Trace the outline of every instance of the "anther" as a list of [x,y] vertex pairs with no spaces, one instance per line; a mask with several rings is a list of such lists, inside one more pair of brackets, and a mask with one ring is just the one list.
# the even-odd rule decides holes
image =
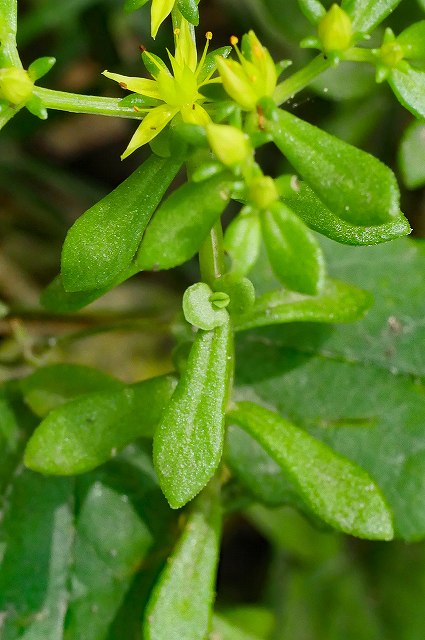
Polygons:
[[236,36],[232,35],[230,38],[230,44],[233,46],[237,45],[239,41],[239,38]]
[[212,32],[211,31],[207,31],[205,35],[205,36],[208,41],[212,40],[213,36]]

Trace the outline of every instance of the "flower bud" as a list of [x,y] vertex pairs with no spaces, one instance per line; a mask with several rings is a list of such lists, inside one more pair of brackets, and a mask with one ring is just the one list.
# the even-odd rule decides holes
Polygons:
[[0,96],[13,104],[18,105],[28,100],[32,93],[34,85],[25,70],[12,67],[8,68],[0,69]]
[[229,96],[234,99],[237,104],[243,109],[249,111],[254,110],[259,98],[253,88],[253,84],[246,75],[241,65],[235,61],[225,59],[221,56],[217,56],[216,61],[218,70],[224,87]]
[[274,181],[270,176],[262,176],[252,180],[249,186],[249,202],[260,210],[269,207],[274,202],[279,199],[279,194]]
[[212,150],[218,159],[225,165],[229,167],[241,164],[253,155],[249,139],[247,135],[235,127],[229,125],[209,124],[206,128],[208,141]]
[[347,13],[337,5],[333,4],[329,10],[321,20],[318,25],[318,34],[324,52],[339,51],[343,51],[347,49],[351,46],[353,33],[351,20]]

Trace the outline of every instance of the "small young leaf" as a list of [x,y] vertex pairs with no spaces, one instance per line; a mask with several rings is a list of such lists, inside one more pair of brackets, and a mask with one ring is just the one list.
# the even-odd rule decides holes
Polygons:
[[136,260],[136,266],[141,270],[154,270],[169,269],[185,262],[194,256],[210,230],[225,208],[229,200],[232,183],[229,178],[229,174],[221,173],[199,183],[187,183],[175,191],[161,206],[155,214],[144,235]]
[[56,407],[61,405],[79,395],[103,391],[114,392],[124,387],[123,383],[99,370],[85,366],[73,364],[53,364],[39,369],[20,381],[20,388],[26,403],[36,415],[43,417]]
[[177,0],[177,5],[180,12],[185,19],[190,23],[196,26],[199,24],[199,14],[197,0]]
[[72,475],[93,469],[113,457],[125,446],[139,437],[151,437],[171,396],[177,382],[173,376],[163,376],[128,386],[117,392],[100,392],[78,397],[63,405],[52,410],[35,431],[29,441],[25,453],[24,462],[27,467],[45,474],[58,475]]
[[249,211],[243,212],[234,219],[227,228],[224,237],[224,248],[230,257],[232,262],[231,267],[231,272],[241,276],[247,275],[256,262],[259,254],[261,239],[261,226],[258,212],[247,210]]
[[425,118],[425,72],[415,70],[410,67],[406,70],[393,69],[390,73],[388,81],[393,91],[400,103],[414,115],[419,118]]
[[403,31],[401,33],[396,40],[399,45],[403,48],[405,57],[409,59],[420,60],[425,59],[425,19],[411,25]]
[[308,20],[313,24],[315,24],[319,22],[321,18],[323,18],[326,13],[325,7],[317,0],[297,0],[301,10]]
[[226,308],[231,317],[240,315],[252,307],[255,301],[255,290],[251,281],[246,278],[241,278],[232,273],[227,273],[216,279],[212,285],[214,290],[226,293],[229,297],[230,301]]
[[209,487],[196,501],[186,523],[178,543],[155,586],[146,611],[143,637],[147,640],[205,640],[208,634],[214,593],[215,577],[219,551],[219,543],[221,531],[221,511],[217,496]]
[[283,201],[312,229],[340,243],[354,245],[373,245],[392,240],[409,234],[411,230],[408,220],[401,213],[391,221],[380,225],[362,226],[351,224],[340,218],[327,208],[306,183],[299,182],[297,191],[286,192]]
[[342,0],[341,8],[349,14],[353,22],[353,27],[357,32],[366,33],[370,32],[392,12],[401,0]]
[[216,470],[221,457],[224,433],[224,417],[233,371],[233,346],[230,322],[210,331],[198,331],[191,351],[186,369],[172,397],[154,437],[153,453],[155,466],[161,487],[172,508],[178,508],[183,506],[201,491]]
[[416,121],[413,121],[406,129],[403,135],[400,146],[398,156],[398,161],[405,185],[410,189],[416,189],[425,185],[425,123]]
[[325,260],[320,246],[313,235],[300,218],[281,202],[277,202],[262,213],[261,220],[263,235],[268,255],[273,271],[282,284],[289,289],[310,295],[319,294],[324,285],[326,274]]
[[285,290],[279,290],[268,292],[259,297],[252,308],[248,310],[242,315],[234,319],[235,330],[240,331],[256,327],[293,322],[314,322],[337,323],[353,322],[362,318],[373,302],[372,296],[367,292],[351,285],[328,278],[320,295],[313,297]]
[[168,158],[162,158],[152,155],[146,162],[112,192],[86,212],[76,221],[67,234],[62,251],[62,265],[61,270],[63,285],[66,291],[84,291],[101,288],[113,282],[121,272],[128,268],[139,246],[142,236],[151,216],[181,165],[179,160]]
[[222,325],[228,321],[228,311],[224,308],[215,308],[211,299],[213,293],[210,287],[205,282],[197,282],[186,290],[183,297],[183,310],[186,321],[194,326],[203,330],[211,330]]
[[307,504],[319,517],[338,530],[358,537],[379,540],[389,540],[393,538],[392,516],[379,488],[365,470],[335,452],[321,441],[315,439],[302,429],[296,427],[278,415],[264,408],[250,402],[242,402],[229,414],[229,421],[238,424],[255,438],[282,468]]
[[386,223],[399,215],[399,189],[394,175],[391,170],[373,156],[346,143],[283,110],[276,110],[267,125],[275,143],[319,197],[332,212],[340,218],[352,224],[365,226]]

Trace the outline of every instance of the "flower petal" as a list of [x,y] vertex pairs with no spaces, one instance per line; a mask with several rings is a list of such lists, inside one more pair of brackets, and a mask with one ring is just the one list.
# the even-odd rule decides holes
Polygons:
[[151,34],[154,39],[157,34],[159,28],[162,23],[167,17],[171,12],[175,4],[175,0],[152,0],[151,11]]
[[185,123],[196,124],[202,126],[206,126],[211,123],[211,118],[203,107],[196,103],[191,104],[193,105],[186,105],[180,109],[182,118]]
[[103,75],[119,83],[123,88],[136,93],[157,99],[161,99],[156,82],[155,80],[146,79],[144,78],[130,77],[119,74],[104,71]]
[[175,116],[178,111],[177,108],[170,107],[167,105],[163,105],[156,107],[148,113],[139,126],[131,139],[129,145],[120,158],[124,159],[140,147],[149,142],[157,135],[161,132],[171,119]]

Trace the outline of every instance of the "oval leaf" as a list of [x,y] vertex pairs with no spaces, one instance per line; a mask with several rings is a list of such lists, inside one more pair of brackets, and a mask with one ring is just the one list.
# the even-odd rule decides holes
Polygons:
[[139,437],[151,437],[171,396],[176,384],[175,378],[171,376],[163,376],[129,386],[120,391],[112,392],[100,392],[79,397],[55,409],[42,421],[29,440],[25,453],[24,462],[27,467],[44,474],[59,475],[71,475],[88,471],[98,466],[117,454],[122,448]]
[[272,119],[266,123],[275,143],[323,202],[336,216],[354,225],[372,225],[385,223],[399,215],[399,191],[395,176],[388,167],[369,154],[350,145],[283,110],[274,110]]
[[160,207],[145,232],[136,261],[137,267],[142,270],[154,270],[169,269],[185,262],[193,257],[228,203],[232,184],[227,174],[222,173],[199,183],[187,183],[174,192]]
[[391,221],[380,225],[362,226],[351,224],[341,219],[328,209],[305,182],[298,183],[297,191],[292,190],[285,195],[283,200],[310,228],[340,243],[352,245],[373,245],[392,240],[409,234],[411,230],[408,220],[401,213]]
[[425,123],[416,121],[413,121],[404,132],[398,154],[398,161],[405,185],[410,189],[414,189],[419,188],[425,185]]
[[91,208],[76,221],[67,234],[62,251],[61,270],[63,285],[66,291],[83,291],[100,288],[112,282],[124,269],[128,268],[139,246],[142,236],[151,216],[180,167],[181,161],[169,158],[163,159],[153,155],[118,187]]
[[341,6],[343,10],[347,12],[352,19],[354,29],[359,32],[363,33],[367,33],[371,31],[391,13],[400,2],[402,0],[342,0]]
[[210,330],[222,325],[228,321],[228,312],[224,309],[215,308],[210,300],[213,293],[210,287],[205,282],[197,282],[186,290],[183,297],[183,310],[186,321],[198,328],[205,330]]
[[114,392],[124,387],[122,382],[99,370],[87,366],[72,364],[55,364],[38,369],[26,378],[20,381],[20,387],[26,403],[36,415],[43,417],[56,407],[61,405],[79,395],[104,391]]
[[410,67],[406,70],[402,70],[393,69],[390,74],[388,80],[391,87],[400,103],[414,115],[419,118],[425,118],[425,72],[416,71]]
[[227,228],[224,237],[224,248],[230,257],[232,262],[231,267],[231,272],[241,276],[247,275],[256,262],[259,254],[261,239],[261,226],[258,212],[252,211],[248,211],[237,216],[230,224]]
[[183,640],[205,640],[208,633],[214,595],[215,577],[218,558],[221,527],[221,511],[217,496],[209,490],[203,493],[190,514],[178,543],[155,586],[146,611],[143,637],[147,640],[170,640],[174,638]]
[[411,25],[400,34],[397,38],[397,43],[403,47],[406,58],[420,60],[425,58],[425,19]]
[[379,540],[389,540],[393,538],[392,516],[379,488],[365,470],[335,452],[322,442],[314,438],[302,429],[296,427],[275,413],[249,402],[242,402],[229,414],[229,420],[239,425],[261,444],[267,452],[281,467],[312,511],[330,525],[343,532],[363,538]]
[[284,290],[278,290],[265,293],[257,299],[253,307],[243,314],[235,318],[235,330],[240,331],[256,327],[293,322],[316,322],[339,323],[352,322],[362,318],[373,302],[373,297],[367,292],[356,287],[328,278],[320,295],[314,297]]
[[292,290],[311,295],[319,293],[324,284],[326,273],[325,260],[320,246],[306,225],[287,207],[282,203],[277,202],[267,210],[262,212],[261,219],[263,234],[268,256],[274,273],[283,285]]
[[198,9],[197,0],[178,0],[177,5],[180,12],[187,21],[196,26],[199,24],[199,13]]
[[163,491],[172,508],[182,507],[196,495],[206,484],[218,466],[222,452],[224,433],[224,417],[233,371],[233,343],[230,322],[210,331],[199,331],[196,336],[185,371],[172,397],[154,437],[153,455],[155,468]]

